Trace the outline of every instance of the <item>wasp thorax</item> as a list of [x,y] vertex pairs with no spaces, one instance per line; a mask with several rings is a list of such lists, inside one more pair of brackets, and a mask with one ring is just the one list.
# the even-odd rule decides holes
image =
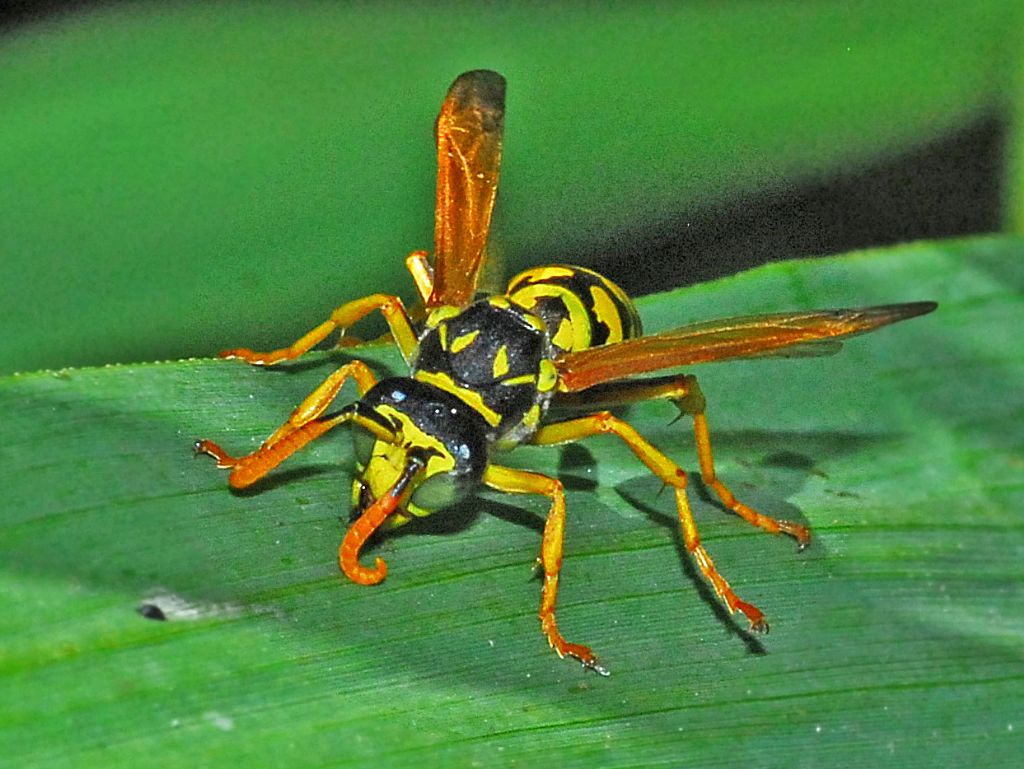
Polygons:
[[478,414],[454,395],[411,379],[394,378],[381,381],[364,396],[360,403],[360,412],[373,421],[353,425],[352,432],[359,472],[353,484],[353,505],[357,514],[393,488],[407,468],[411,457],[419,457],[424,468],[416,475],[393,518],[395,526],[408,521],[411,516],[424,516],[458,501],[473,491],[480,481],[487,464],[487,446],[484,423]]

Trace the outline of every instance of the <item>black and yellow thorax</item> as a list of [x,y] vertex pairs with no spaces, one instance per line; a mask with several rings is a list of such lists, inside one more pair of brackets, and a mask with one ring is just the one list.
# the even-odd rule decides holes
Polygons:
[[441,307],[429,315],[419,343],[412,376],[417,380],[449,392],[473,408],[487,424],[487,440],[500,449],[510,448],[535,433],[557,387],[557,372],[553,360],[562,353],[619,341],[640,334],[640,320],[632,303],[620,288],[596,272],[579,267],[551,266],[522,272],[510,282],[506,295],[481,299],[464,309]]
[[512,303],[505,296],[494,296],[475,302],[465,309],[441,308],[430,315],[420,340],[413,372],[414,379],[451,393],[474,409],[485,421],[488,441],[500,448],[510,448],[534,432],[547,408],[557,380],[547,329],[538,316]]

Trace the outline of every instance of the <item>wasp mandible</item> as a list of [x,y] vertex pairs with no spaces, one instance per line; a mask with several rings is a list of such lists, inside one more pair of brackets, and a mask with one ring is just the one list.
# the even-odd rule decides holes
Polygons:
[[[268,352],[234,349],[220,354],[258,366],[297,359],[337,330],[341,333],[372,312],[381,312],[409,368],[409,376],[378,379],[366,364],[355,359],[330,374],[253,453],[234,458],[210,440],[197,441],[195,451],[213,456],[221,468],[230,468],[229,484],[236,489],[251,485],[308,443],[341,424],[351,427],[358,467],[352,493],[355,518],[339,548],[340,567],[348,578],[361,585],[377,584],[386,577],[387,566],[379,556],[371,568],[359,562],[359,551],[373,532],[445,509],[482,485],[507,493],[541,495],[550,502],[538,561],[544,575],[539,613],[543,633],[559,657],[570,656],[603,675],[608,673],[587,646],[566,641],[557,626],[556,611],[566,513],[564,488],[556,477],[501,465],[500,454],[520,444],[557,445],[605,434],[616,435],[655,476],[673,490],[685,547],[730,612],[742,612],[756,631],[768,630],[763,612],[736,595],[703,546],[687,500],[687,473],[609,407],[652,399],[666,399],[692,418],[701,478],[727,509],[766,532],[793,536],[801,549],[810,543],[810,530],[797,523],[768,517],[740,502],[715,473],[703,394],[694,375],[642,375],[698,363],[759,356],[833,354],[843,338],[933,311],[933,301],[858,308],[768,314],[693,324],[645,337],[634,303],[619,286],[591,269],[566,265],[539,266],[514,276],[502,295],[477,296],[498,184],[504,116],[505,79],[495,72],[480,70],[459,75],[445,97],[435,127],[438,160],[433,261],[422,250],[405,259],[424,309],[422,322],[415,322],[398,296],[373,294],[337,307],[328,319],[288,347]],[[331,413],[326,412],[348,379],[354,380],[361,398]],[[555,408],[578,415],[553,422],[548,413]]]

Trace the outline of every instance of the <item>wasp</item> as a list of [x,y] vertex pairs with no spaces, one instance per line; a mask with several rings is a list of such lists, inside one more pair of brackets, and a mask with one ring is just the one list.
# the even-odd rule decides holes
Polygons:
[[[843,338],[933,311],[933,302],[769,314],[698,323],[645,337],[635,305],[620,287],[594,270],[565,264],[534,267],[514,276],[501,295],[477,295],[498,186],[504,121],[505,79],[495,72],[480,70],[461,74],[449,88],[435,125],[438,166],[433,260],[421,250],[405,259],[420,299],[412,314],[397,296],[377,293],[340,305],[328,319],[287,347],[267,352],[231,348],[219,355],[262,367],[296,359],[337,331],[343,342],[346,330],[371,313],[381,312],[409,369],[408,376],[378,379],[365,363],[354,359],[332,372],[254,452],[235,458],[209,439],[196,442],[195,451],[215,457],[219,468],[230,468],[229,486],[247,488],[308,443],[342,424],[351,428],[358,470],[352,486],[353,520],[339,547],[340,570],[360,586],[381,583],[388,570],[379,556],[372,567],[359,562],[360,550],[374,533],[447,508],[483,486],[506,493],[543,496],[549,504],[538,561],[543,578],[539,614],[543,634],[559,657],[569,656],[603,675],[608,673],[588,646],[566,641],[558,627],[556,612],[567,510],[563,485],[556,477],[500,464],[501,454],[521,444],[548,445],[567,444],[600,435],[616,435],[651,473],[673,490],[685,548],[730,612],[744,615],[755,632],[769,629],[763,611],[736,595],[702,543],[687,497],[687,473],[610,407],[663,398],[692,419],[701,479],[729,511],[768,533],[789,535],[802,549],[810,543],[810,530],[800,523],[774,519],[743,504],[715,474],[704,398],[695,376],[665,370],[740,357],[833,354]],[[329,412],[344,384],[351,378],[359,390],[360,399]]]

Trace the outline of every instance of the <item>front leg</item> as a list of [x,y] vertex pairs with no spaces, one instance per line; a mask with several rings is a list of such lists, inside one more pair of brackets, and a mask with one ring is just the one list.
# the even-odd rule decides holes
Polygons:
[[570,656],[576,658],[585,666],[605,676],[610,674],[599,662],[589,647],[567,642],[559,630],[555,616],[559,578],[562,564],[566,506],[563,487],[560,481],[542,474],[494,465],[489,465],[483,477],[483,482],[491,488],[509,493],[523,493],[544,495],[550,499],[551,503],[543,534],[540,562],[544,573],[544,579],[539,617],[543,631],[550,645],[560,657]]
[[270,435],[255,452],[239,457],[231,456],[217,444],[206,439],[197,441],[194,446],[195,452],[210,455],[217,460],[218,467],[232,469],[228,483],[234,488],[245,488],[261,478],[294,453],[330,429],[358,417],[355,411],[347,410],[329,419],[319,418],[335,398],[348,378],[354,378],[360,393],[364,394],[376,384],[376,377],[365,364],[357,360],[344,365],[329,376],[294,410],[289,419]]
[[328,337],[332,332],[339,330],[344,334],[345,330],[377,309],[384,315],[396,343],[407,362],[411,363],[417,344],[417,338],[406,310],[400,298],[396,296],[383,294],[373,294],[345,304],[335,309],[328,320],[316,327],[287,347],[265,352],[258,352],[245,348],[228,349],[219,353],[219,357],[241,359],[253,365],[273,365],[279,362],[298,358]]

